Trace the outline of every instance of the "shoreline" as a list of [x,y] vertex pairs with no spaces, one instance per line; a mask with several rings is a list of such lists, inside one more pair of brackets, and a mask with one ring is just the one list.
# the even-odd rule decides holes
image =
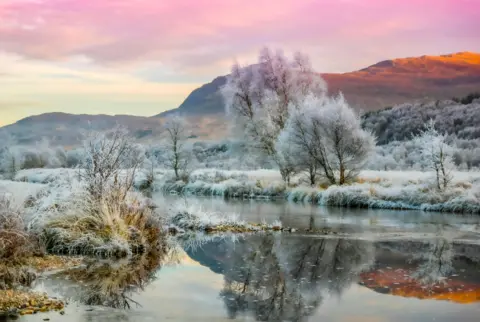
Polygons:
[[[63,300],[47,296],[49,294],[32,291],[30,287],[25,287],[21,289],[0,289],[0,317],[14,317],[54,311],[62,313],[67,303]],[[53,255],[37,256],[26,258],[24,265],[16,267],[15,268],[25,267],[32,270],[36,278],[47,275],[51,272],[61,271],[79,266],[84,259],[80,257],[76,257]]]
[[[201,189],[196,191],[192,191],[192,187],[187,183],[183,185],[175,185],[177,189],[161,188],[158,190],[165,195],[192,196],[197,197],[220,198],[227,200],[231,200],[276,202],[280,201],[285,202],[290,202],[294,204],[305,203],[318,206],[345,208],[370,209],[381,209],[409,211],[437,212],[442,213],[453,214],[480,215],[480,202],[471,202],[468,200],[461,200],[462,194],[458,193],[452,196],[447,196],[447,200],[443,202],[431,203],[426,202],[422,203],[419,202],[409,203],[407,198],[414,198],[418,200],[424,198],[426,199],[431,198],[425,193],[420,190],[416,191],[411,191],[411,189],[404,189],[408,195],[404,197],[407,201],[397,197],[386,198],[382,198],[376,195],[376,188],[385,189],[387,195],[389,188],[378,186],[360,185],[332,186],[326,189],[313,189],[308,187],[294,188],[285,188],[286,192],[270,195],[256,189],[252,189],[250,193],[231,193],[228,191],[221,193],[215,191],[215,185],[205,186]],[[233,187],[230,190],[243,190],[244,186]],[[401,187],[391,187],[392,191]],[[436,198],[441,199],[442,195],[437,195]]]

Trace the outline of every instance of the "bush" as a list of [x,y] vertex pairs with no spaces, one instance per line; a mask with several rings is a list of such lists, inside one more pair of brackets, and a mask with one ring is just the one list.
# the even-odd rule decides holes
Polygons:
[[28,234],[25,230],[25,226],[23,220],[23,214],[20,208],[14,207],[12,201],[5,196],[0,196],[0,258],[4,261],[16,261],[30,254],[31,248],[30,238]]
[[143,201],[142,197],[130,192],[125,199],[122,190],[110,190],[105,192],[100,200],[94,199],[84,192],[75,197],[76,200],[65,209],[65,213],[50,221],[45,226],[44,234],[48,250],[57,253],[91,255],[106,257],[124,257],[133,253],[144,253],[160,247],[164,241],[162,235],[160,222],[149,205]]
[[14,207],[10,199],[4,196],[0,196],[0,289],[10,289],[20,285],[29,286],[35,278],[35,274],[28,269],[24,265],[27,258],[32,255],[32,243],[29,235],[25,230],[23,219],[23,214],[21,209]]

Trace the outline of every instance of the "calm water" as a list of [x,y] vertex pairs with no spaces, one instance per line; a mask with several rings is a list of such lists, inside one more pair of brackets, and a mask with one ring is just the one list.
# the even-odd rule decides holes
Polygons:
[[[52,312],[22,319],[26,321],[70,321],[74,322],[101,321],[242,321],[461,321],[479,321],[480,311],[480,218],[410,212],[366,211],[319,208],[281,203],[227,202],[220,200],[200,199],[195,202],[205,210],[237,213],[249,220],[282,220],[284,225],[300,228],[296,234],[259,234],[240,237],[185,236],[176,240],[168,254],[141,257],[132,261],[112,262],[92,261],[85,267],[65,274],[55,274],[38,281],[36,288],[71,300],[64,316]],[[341,236],[312,236],[301,233],[304,228],[329,226],[341,232]],[[169,199],[163,204],[171,204],[173,200]]]

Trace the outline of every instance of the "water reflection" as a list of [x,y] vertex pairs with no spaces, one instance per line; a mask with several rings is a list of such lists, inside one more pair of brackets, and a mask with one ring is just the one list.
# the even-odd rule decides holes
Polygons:
[[453,261],[453,244],[444,238],[435,238],[425,243],[425,251],[418,253],[413,256],[414,259],[420,262],[417,269],[412,276],[412,278],[418,280],[420,283],[429,285],[441,282],[445,282],[447,277],[454,272],[452,263]]
[[[224,320],[228,319],[267,321],[314,321],[333,314],[339,318],[331,321],[342,321],[343,311],[360,309],[354,305],[371,309],[373,314],[378,314],[374,309],[380,304],[385,320],[398,314],[395,304],[401,303],[401,297],[429,299],[428,303],[444,300],[454,303],[472,303],[480,301],[480,245],[465,242],[455,236],[439,232],[436,237],[425,239],[399,239],[363,240],[338,236],[324,237],[279,233],[221,237],[204,235],[184,236],[176,241],[185,248],[179,267],[164,268],[165,263],[175,261],[175,251],[179,247],[169,247],[170,253],[143,255],[124,262],[87,261],[85,266],[53,276],[52,280],[62,295],[80,303],[97,307],[92,311],[85,310],[75,314],[75,321],[155,321],[164,318],[189,321],[201,310],[206,320]],[[444,304],[437,304],[435,316],[440,317]],[[341,303],[337,309],[332,309],[332,298]],[[416,307],[430,307],[425,303]],[[393,317],[390,321],[402,321]],[[373,306],[371,298],[378,303]],[[151,283],[155,284],[142,292]],[[451,305],[444,310],[453,310]],[[194,303],[198,304],[192,313]],[[137,304],[144,306],[137,309]]]
[[[480,217],[468,215],[453,215],[446,213],[432,213],[421,211],[406,211],[371,209],[361,209],[326,207],[320,207],[316,205],[278,201],[265,201],[225,200],[221,198],[199,198],[189,197],[188,202],[207,212],[212,212],[228,214],[233,213],[237,214],[243,219],[254,222],[260,222],[264,220],[271,222],[278,220],[282,221],[283,225],[300,229],[320,229],[324,227],[349,227],[358,232],[379,231],[410,231],[435,232],[439,229],[446,230],[480,232]],[[152,196],[155,202],[160,208],[166,207],[160,211],[168,211],[171,204],[178,202],[178,197],[156,193]]]
[[404,240],[375,242],[344,238],[317,238],[278,234],[280,235],[255,235],[242,238],[236,242],[229,239],[210,240],[199,248],[188,252],[191,257],[213,270],[224,275],[224,285],[220,293],[229,317],[252,316],[259,321],[305,321],[319,310],[325,298],[334,296],[339,297],[353,285],[357,283],[380,293],[420,298],[440,299],[463,303],[480,301],[479,247],[475,245],[466,246],[441,237],[427,240],[409,241]]
[[56,274],[54,278],[66,279],[74,284],[63,288],[63,296],[86,305],[93,306],[104,306],[113,308],[130,309],[134,305],[139,305],[141,304],[131,298],[132,294],[141,291],[155,279],[157,274],[161,267],[165,253],[163,252],[153,252],[151,253],[135,256],[127,260],[114,261],[93,259],[85,259],[85,265]]
[[[230,316],[235,316],[240,312],[250,310],[259,321],[279,321],[283,320],[300,321],[309,316],[321,305],[324,297],[330,293],[338,295],[351,284],[356,272],[360,272],[362,267],[366,268],[371,260],[371,244],[338,239],[279,239],[275,240],[270,236],[258,241],[252,240],[249,244],[253,256],[243,255],[235,252],[230,266],[225,273],[225,286],[223,292],[228,294],[224,298],[226,306]],[[239,285],[241,288],[232,288],[232,285]],[[238,268],[243,261],[243,268]],[[228,295],[233,295],[233,299]]]

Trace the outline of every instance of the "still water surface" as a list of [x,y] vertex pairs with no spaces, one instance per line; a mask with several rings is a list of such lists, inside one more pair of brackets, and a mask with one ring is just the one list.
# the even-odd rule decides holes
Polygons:
[[[285,226],[299,228],[298,233],[257,234],[240,237],[227,236],[214,238],[200,235],[177,238],[175,246],[168,254],[137,258],[130,262],[113,262],[92,261],[85,267],[66,274],[54,274],[39,281],[36,288],[71,300],[64,316],[52,313],[22,318],[26,321],[70,321],[74,322],[101,321],[277,321],[423,321],[480,321],[480,218],[474,217],[412,212],[330,209],[284,203],[228,202],[217,199],[188,200],[207,211],[236,213],[250,221],[268,221],[281,220]],[[340,235],[316,236],[305,234],[304,229],[330,227]],[[168,197],[162,204],[169,205],[178,201]]]

